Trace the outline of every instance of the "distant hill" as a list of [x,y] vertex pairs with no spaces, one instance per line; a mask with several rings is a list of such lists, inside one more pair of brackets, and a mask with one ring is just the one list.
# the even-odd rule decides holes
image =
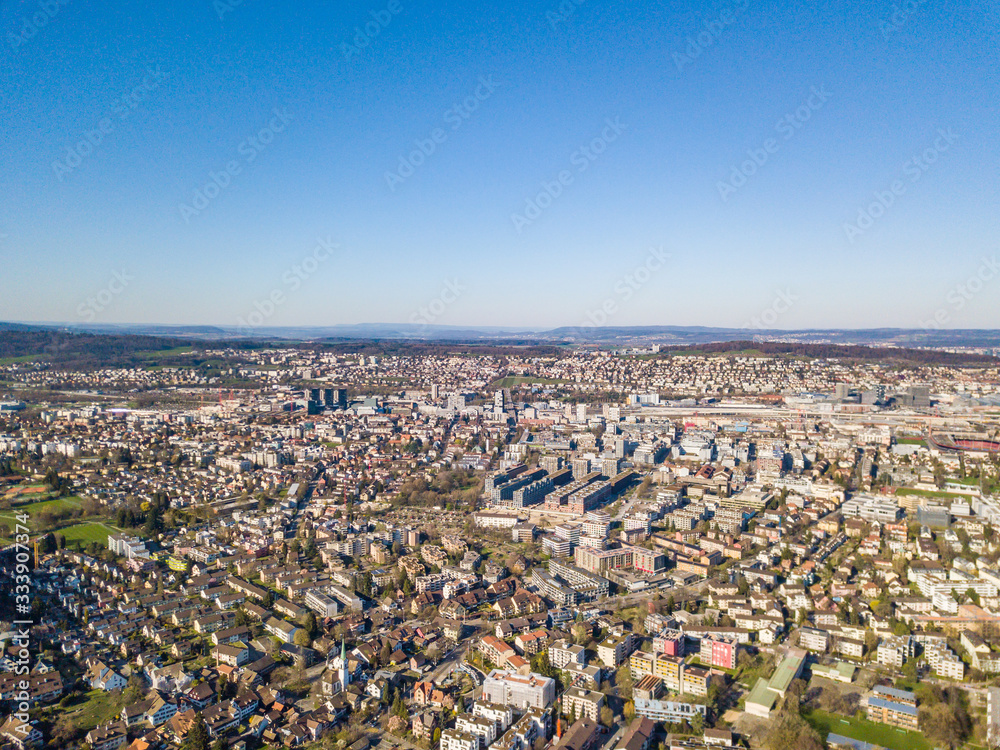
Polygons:
[[72,332],[54,329],[0,329],[0,359],[32,357],[40,361],[56,364],[67,369],[89,370],[107,366],[121,366],[128,363],[138,363],[144,360],[138,356],[140,352],[167,350],[191,344],[188,340],[134,335],[108,335]]
[[118,335],[139,335],[207,341],[234,340],[259,341],[333,341],[380,340],[471,343],[530,343],[613,346],[650,345],[688,345],[748,340],[792,343],[947,348],[980,348],[1000,351],[1000,329],[967,329],[945,330],[889,328],[853,329],[752,330],[744,328],[693,326],[589,326],[546,328],[489,326],[456,326],[382,323],[346,324],[323,326],[264,326],[246,329],[233,326],[202,326],[127,324],[56,325],[0,323],[0,330],[59,330]]
[[[347,352],[417,355],[441,351],[503,355],[516,353],[520,356],[552,356],[571,347],[648,347],[658,343],[663,356],[689,350],[712,355],[749,350],[775,355],[923,364],[972,365],[997,364],[996,354],[1000,353],[1000,330],[933,331],[898,329],[779,331],[751,333],[744,329],[662,326],[557,328],[543,331],[495,327],[489,328],[378,324],[258,329],[248,332],[220,326],[157,326],[143,325],[55,326],[0,322],[0,359],[31,357],[65,368],[87,369],[136,363],[193,364],[190,352],[170,352],[179,347],[229,346],[238,349],[297,346]],[[950,352],[945,348],[977,348],[984,353]],[[162,356],[149,357],[151,352],[163,352]]]
[[755,351],[765,355],[799,357],[814,359],[833,359],[863,362],[876,362],[918,365],[937,365],[968,366],[972,365],[995,366],[1000,362],[995,356],[967,353],[956,353],[931,349],[917,349],[828,344],[802,344],[783,342],[767,342],[743,340],[695,345],[688,347],[667,347],[661,351],[661,356],[667,357],[682,352],[696,352],[706,354],[733,354]]

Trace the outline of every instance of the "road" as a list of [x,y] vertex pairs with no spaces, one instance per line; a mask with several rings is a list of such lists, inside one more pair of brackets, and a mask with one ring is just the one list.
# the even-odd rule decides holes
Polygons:
[[632,498],[627,501],[623,502],[619,512],[614,516],[613,520],[620,523],[627,513],[630,512],[632,507],[635,503],[640,502],[640,498],[635,493]]
[[466,654],[471,647],[472,643],[471,640],[462,647],[456,647],[445,654],[444,658],[439,664],[437,668],[427,678],[437,684],[450,672],[459,664],[464,660]]
[[608,750],[615,747],[626,730],[624,722],[623,720],[617,727],[614,732],[609,734],[602,743],[602,747],[604,750]]
[[623,603],[624,607],[629,607],[650,600],[655,593],[659,592],[667,598],[673,597],[676,604],[681,604],[690,600],[697,600],[701,594],[702,589],[706,587],[710,579],[706,579],[690,585],[665,589],[657,589],[637,592],[609,598],[599,601],[598,604],[613,606],[619,602]]

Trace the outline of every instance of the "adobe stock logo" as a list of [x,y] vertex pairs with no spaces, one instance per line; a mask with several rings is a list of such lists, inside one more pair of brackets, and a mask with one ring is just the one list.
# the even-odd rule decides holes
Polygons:
[[704,29],[694,37],[690,36],[686,39],[688,43],[683,52],[674,52],[672,57],[678,71],[682,71],[700,57],[703,52],[717,42],[725,29],[736,21],[740,14],[749,7],[749,0],[738,0],[732,6],[722,10],[716,19],[703,22]]
[[[895,179],[885,190],[873,192],[874,201],[858,209],[857,217],[854,223],[844,223],[843,228],[847,239],[852,245],[875,225],[876,221],[883,217],[896,202],[898,198],[905,194],[908,188],[907,183],[900,179]],[[909,178],[909,184],[917,183],[931,167],[952,146],[959,136],[948,128],[937,130],[938,136],[930,146],[914,156],[904,164],[902,169],[903,175]]]
[[114,101],[111,108],[113,113],[100,118],[93,128],[82,133],[77,141],[65,147],[65,152],[62,157],[53,160],[52,167],[58,181],[62,182],[85,162],[104,142],[115,131],[117,124],[126,122],[134,111],[147,100],[150,94],[157,89],[162,81],[169,76],[157,67],[150,69],[140,82],[126,91],[122,96]]
[[732,167],[729,179],[725,181],[717,181],[716,187],[723,202],[727,200],[749,181],[748,180],[768,163],[773,155],[779,151],[783,141],[790,141],[812,117],[814,113],[820,110],[832,95],[823,84],[819,87],[811,87],[810,94],[794,111],[786,113],[774,126],[774,131],[781,136],[781,141],[776,138],[766,138],[759,148],[747,150],[747,159]]
[[432,324],[442,316],[450,306],[456,303],[467,288],[456,279],[445,280],[443,288],[439,295],[426,305],[422,305],[410,315],[409,322],[417,325],[428,326]]
[[23,17],[21,27],[17,33],[8,32],[8,40],[13,49],[17,49],[32,39],[59,14],[63,6],[67,5],[70,0],[42,0],[38,5],[38,10],[29,16]]
[[390,0],[385,9],[377,11],[370,11],[371,20],[365,23],[363,27],[354,27],[355,34],[352,40],[352,44],[341,42],[340,50],[348,61],[360,54],[362,50],[370,46],[381,33],[403,9],[399,0]]
[[188,224],[210,206],[212,201],[231,185],[234,177],[241,173],[244,166],[253,163],[263,150],[274,141],[276,135],[282,133],[293,118],[286,110],[274,108],[272,112],[273,116],[269,123],[255,134],[244,139],[237,148],[237,152],[241,159],[233,159],[227,162],[220,171],[210,171],[206,183],[193,191],[190,203],[179,203],[178,208],[181,217]]
[[[405,180],[414,175],[430,156],[437,152],[439,146],[445,143],[449,136],[449,131],[437,126],[429,132],[427,138],[414,140],[415,148],[407,155],[400,155],[396,171],[385,171],[385,181],[393,193]],[[450,125],[450,131],[455,133],[479,109],[480,105],[489,99],[497,87],[492,76],[480,77],[475,90],[461,102],[457,102],[444,112],[442,119],[445,124]]]
[[742,327],[745,329],[758,330],[766,328],[771,328],[777,323],[781,316],[788,312],[799,298],[791,289],[779,290],[778,289],[771,304],[758,315],[745,322]]
[[340,245],[329,237],[318,239],[312,251],[285,271],[281,277],[282,284],[287,287],[287,291],[281,287],[274,287],[264,298],[253,301],[253,309],[247,315],[238,317],[237,326],[239,334],[243,336],[250,335],[253,330],[267,322],[290,299],[290,295],[298,292],[305,282],[319,270],[322,264],[331,258]]
[[945,299],[949,307],[941,306],[930,319],[920,321],[920,326],[926,330],[938,330],[952,322],[952,315],[960,311],[994,279],[1000,274],[1000,264],[995,254],[990,257],[983,257],[979,268],[963,282],[956,284],[947,294]]
[[[535,196],[526,198],[523,213],[513,212],[510,216],[511,221],[518,234],[522,233],[525,227],[534,223],[575,180],[575,174],[567,169],[562,169],[551,181],[543,181],[540,185],[541,189]],[[586,144],[573,151],[569,158],[570,165],[576,167],[577,174],[582,174],[605,152],[610,144],[616,141],[628,127],[621,122],[619,117],[605,119],[605,126],[599,135]]]
[[881,32],[884,40],[888,40],[892,34],[901,29],[909,19],[927,0],[905,0],[900,4],[893,4],[892,11],[888,21],[882,21],[879,26]]
[[134,280],[133,276],[123,270],[113,272],[111,278],[104,288],[88,298],[76,308],[77,315],[89,323],[96,319],[98,313],[102,312],[110,307],[115,298],[122,294],[129,285]]
[[610,318],[620,312],[623,304],[627,302],[664,267],[671,258],[671,254],[665,251],[662,247],[650,247],[645,259],[613,284],[614,295],[609,295],[594,309],[586,309],[586,320],[582,322],[578,329],[599,327],[607,324]]
[[553,31],[557,30],[558,24],[567,22],[576,13],[579,6],[583,5],[586,0],[562,0],[555,11],[547,11],[546,18]]

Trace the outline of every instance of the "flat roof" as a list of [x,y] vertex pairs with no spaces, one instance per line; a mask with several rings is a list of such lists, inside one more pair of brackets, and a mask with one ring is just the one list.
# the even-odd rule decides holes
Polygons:
[[855,750],[877,750],[878,746],[872,744],[867,742],[850,738],[834,733],[830,733],[827,737],[827,743],[832,746],[842,746],[855,748]]
[[784,693],[795,678],[801,668],[805,658],[804,653],[798,653],[791,650],[779,664],[770,680],[769,686],[773,690],[780,693]]
[[917,708],[907,704],[896,702],[873,696],[868,699],[869,706],[874,706],[878,708],[883,708],[893,710],[905,714],[916,717],[918,714]]
[[879,694],[888,696],[900,700],[904,700],[910,702],[915,702],[915,694],[912,692],[898,689],[886,686],[879,685],[874,687],[874,692]]
[[816,664],[812,666],[813,673],[819,672],[820,674],[827,673],[837,672],[843,677],[852,679],[856,671],[855,665],[840,661],[836,661],[833,665],[828,665]]
[[746,700],[746,704],[752,703],[763,706],[768,710],[772,709],[777,699],[777,694],[769,688],[767,679],[760,677],[754,686]]

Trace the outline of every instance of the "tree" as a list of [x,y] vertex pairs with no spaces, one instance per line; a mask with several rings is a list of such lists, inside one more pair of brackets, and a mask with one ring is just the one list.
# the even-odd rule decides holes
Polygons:
[[202,714],[199,711],[196,716],[182,746],[182,750],[209,750],[210,744],[210,737]]
[[556,677],[558,670],[551,665],[547,651],[542,651],[531,657],[531,671],[547,677]]
[[606,727],[610,728],[614,722],[614,714],[608,706],[602,706],[600,713],[600,722]]
[[404,703],[398,693],[393,703],[392,710],[393,715],[404,719],[408,717],[408,712]]
[[436,746],[440,743],[441,731],[440,727],[435,727],[432,734],[432,746]]
[[615,677],[615,683],[619,690],[619,696],[626,700],[631,700],[633,692],[633,680],[628,663],[626,661],[617,671]]
[[64,746],[74,741],[79,735],[79,731],[74,722],[67,713],[61,712],[52,730],[51,737],[54,744],[58,746]]
[[690,721],[691,728],[696,735],[702,735],[704,731],[705,720],[703,715],[699,712],[695,712]]
[[634,718],[636,714],[634,702],[628,700],[624,705],[623,710],[624,716],[627,722],[631,722]]
[[134,674],[129,679],[126,688],[123,693],[124,705],[128,706],[133,704],[142,699],[144,693],[143,688],[143,681],[138,675]]
[[311,641],[311,639],[315,638],[319,631],[315,613],[311,610],[308,610],[302,620],[302,628],[306,631]]
[[819,750],[823,749],[823,744],[817,733],[811,728],[796,710],[790,710],[783,708],[772,720],[764,736],[764,747],[770,750],[786,750],[791,747],[800,750]]
[[295,631],[293,638],[293,643],[297,646],[305,648],[310,647],[312,640],[307,630],[303,628],[300,628]]
[[921,729],[927,737],[950,748],[954,748],[962,742],[962,733],[960,723],[953,709],[948,704],[941,703],[920,711],[920,721]]

